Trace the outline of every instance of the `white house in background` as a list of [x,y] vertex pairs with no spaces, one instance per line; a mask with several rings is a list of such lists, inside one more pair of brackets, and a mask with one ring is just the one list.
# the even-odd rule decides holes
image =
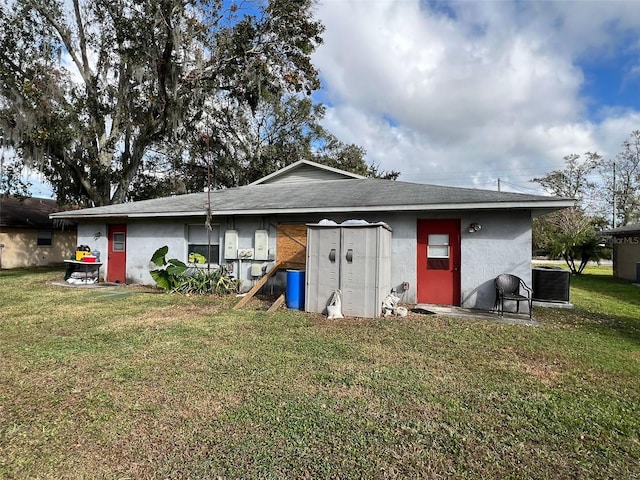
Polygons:
[[[52,218],[75,220],[78,224],[78,242],[100,251],[106,281],[152,284],[150,258],[157,248],[168,244],[170,257],[187,261],[192,251],[207,256],[208,239],[205,224],[209,200],[211,207],[211,247],[208,261],[214,265],[227,265],[247,288],[265,271],[278,263],[287,267],[305,267],[307,225],[327,219],[340,223],[352,219],[386,223],[392,229],[391,252],[391,285],[403,294],[403,302],[458,305],[469,308],[492,309],[495,297],[494,278],[501,273],[513,273],[531,284],[531,227],[532,217],[574,205],[572,199],[431,185],[368,178],[307,161],[299,161],[249,185],[203,193],[189,194],[53,214]],[[284,272],[269,280],[275,288],[282,285]]]

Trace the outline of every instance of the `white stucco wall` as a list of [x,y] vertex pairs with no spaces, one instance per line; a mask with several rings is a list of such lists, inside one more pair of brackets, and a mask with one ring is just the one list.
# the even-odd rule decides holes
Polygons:
[[[460,219],[461,231],[461,306],[469,308],[492,309],[495,298],[494,278],[501,273],[512,273],[522,278],[527,284],[531,286],[531,212],[527,210],[508,211],[420,213],[386,213],[301,217],[241,217],[214,219],[214,224],[219,225],[221,258],[223,254],[224,231],[232,228],[238,232],[240,249],[254,248],[254,236],[256,228],[268,230],[270,261],[221,261],[233,264],[233,275],[243,280],[246,291],[256,279],[251,274],[251,264],[256,263],[270,268],[276,256],[276,229],[278,223],[317,222],[325,217],[339,222],[352,218],[364,219],[371,222],[385,221],[392,229],[392,262],[391,283],[402,297],[402,302],[416,303],[416,285],[417,219]],[[178,220],[132,221],[127,226],[127,282],[154,285],[148,271],[154,267],[149,260],[156,249],[164,245],[169,245],[169,257],[187,261],[186,225],[204,222],[203,217]],[[98,249],[105,264],[101,273],[105,274],[108,268],[107,247],[107,226],[103,224],[80,224],[78,231],[78,243],[88,245],[93,249]],[[277,290],[284,289],[285,274],[281,273],[268,284]],[[470,234],[467,229],[472,222],[482,225],[481,230]],[[400,287],[404,281],[409,283],[409,290],[403,293]]]
[[[531,288],[531,211],[506,211],[504,212],[484,212],[462,216],[461,249],[461,305],[468,308],[492,309],[495,299],[494,278],[503,272],[516,275],[523,279],[527,285]],[[467,229],[471,223],[479,223],[483,228],[479,231],[470,234]],[[528,311],[524,302],[520,307],[521,311]]]
[[[146,221],[127,224],[126,269],[126,283],[138,283],[154,285],[155,283],[149,273],[150,270],[157,268],[150,260],[154,252],[165,245],[169,248],[167,258],[175,258],[186,261],[186,225],[191,221],[180,222],[164,221]],[[194,224],[200,221],[193,221]]]
[[[494,278],[501,273],[511,273],[520,277],[531,287],[531,214],[529,210],[517,211],[502,211],[484,212],[446,212],[426,215],[406,214],[397,214],[388,218],[387,223],[393,228],[392,263],[392,285],[399,287],[405,281],[409,282],[410,288],[404,295],[403,300],[412,303],[416,303],[416,292],[417,272],[416,268],[417,248],[417,219],[460,219],[461,225],[461,306],[468,308],[492,309],[495,299]],[[479,223],[483,229],[473,233],[466,231],[471,223]],[[521,306],[521,310],[526,312],[526,307]]]
[[[204,224],[204,218],[194,217],[179,220],[139,220],[127,222],[126,267],[126,283],[156,285],[148,272],[156,267],[150,261],[152,255],[159,248],[165,245],[169,247],[167,258],[175,258],[187,262],[188,249],[187,226],[191,224]],[[239,234],[239,249],[253,249],[255,229],[265,229],[269,231],[269,248],[275,259],[276,233],[275,228],[263,217],[253,217],[245,219],[214,219],[213,224],[219,226],[219,241],[222,258],[224,235],[225,230],[236,229]],[[100,251],[103,264],[101,271],[102,279],[106,278],[108,267],[107,242],[108,224],[91,222],[81,224],[78,229],[78,243]],[[245,290],[251,287],[254,280],[251,276],[251,264],[256,263],[261,265],[274,263],[261,261],[255,262],[248,260],[226,262],[223,257],[221,263],[231,263],[233,270],[233,275],[245,282]]]
[[[186,248],[185,227],[188,221],[178,223],[170,220],[163,220],[151,221],[146,220],[127,223],[126,250],[126,283],[133,283],[153,285],[155,284],[148,271],[156,267],[150,261],[152,254],[159,248],[165,245],[169,246],[168,258],[176,258],[183,259],[186,255]],[[88,245],[91,249],[100,251],[100,259],[103,265],[100,271],[101,279],[105,280],[109,268],[108,249],[108,225],[103,223],[81,223],[78,227],[78,245]],[[120,221],[115,223],[121,224],[126,222]]]
[[[254,283],[259,277],[252,277],[251,272],[252,265],[255,264],[268,269],[273,265],[275,259],[276,241],[276,222],[270,221],[269,217],[236,217],[238,218],[217,219],[213,220],[220,225],[221,237],[221,262],[232,268],[232,275],[243,282],[242,291],[246,291],[250,289]],[[268,233],[268,256],[269,260],[240,260],[242,259],[228,260],[224,259],[224,232],[227,230],[236,230],[238,233],[238,249],[255,249],[254,241],[256,230],[266,230]],[[278,281],[283,284],[284,280],[283,278]]]

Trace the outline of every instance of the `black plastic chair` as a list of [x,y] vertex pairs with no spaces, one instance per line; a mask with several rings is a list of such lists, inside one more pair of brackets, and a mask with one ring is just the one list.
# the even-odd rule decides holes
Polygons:
[[504,313],[504,300],[516,301],[516,313],[519,313],[519,308],[520,302],[527,301],[529,308],[529,318],[532,318],[532,290],[526,285],[522,279],[514,275],[508,274],[502,274],[495,278],[496,296],[495,308],[498,309],[501,318]]

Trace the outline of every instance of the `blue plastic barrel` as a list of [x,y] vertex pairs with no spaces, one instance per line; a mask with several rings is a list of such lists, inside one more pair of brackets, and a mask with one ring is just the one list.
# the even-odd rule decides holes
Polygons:
[[300,310],[304,309],[305,293],[305,270],[286,270],[286,304],[289,309],[295,309]]

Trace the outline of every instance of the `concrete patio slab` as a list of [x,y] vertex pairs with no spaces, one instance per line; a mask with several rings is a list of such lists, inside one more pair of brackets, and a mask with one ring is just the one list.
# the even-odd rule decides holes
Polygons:
[[437,315],[458,318],[489,321],[500,323],[534,326],[541,326],[540,322],[529,318],[528,314],[505,313],[502,317],[496,312],[481,310],[470,309],[454,306],[449,306],[425,304],[418,304],[411,310],[420,309],[433,313]]

